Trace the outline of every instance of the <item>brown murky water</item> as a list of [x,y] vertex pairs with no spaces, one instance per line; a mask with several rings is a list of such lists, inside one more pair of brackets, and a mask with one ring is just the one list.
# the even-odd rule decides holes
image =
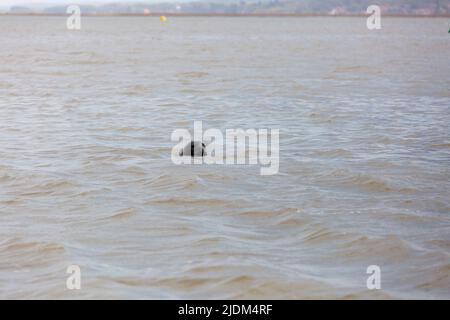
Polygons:
[[[383,19],[383,30],[367,31],[364,18],[170,18],[164,25],[156,18],[83,18],[81,31],[67,31],[64,17],[0,17],[0,298],[446,298],[450,298],[450,204],[449,189],[450,40],[448,19]],[[194,120],[201,120],[206,128],[280,128],[280,174],[261,177],[258,166],[175,166],[170,159],[172,131],[178,128],[192,129]],[[77,291],[66,290],[66,268],[73,263],[81,267],[83,288]],[[366,287],[368,265],[381,267],[381,290],[369,291]]]

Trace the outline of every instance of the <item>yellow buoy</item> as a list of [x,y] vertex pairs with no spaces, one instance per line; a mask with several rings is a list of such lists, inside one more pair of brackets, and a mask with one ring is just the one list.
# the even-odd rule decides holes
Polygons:
[[167,17],[165,16],[160,16],[160,20],[161,22],[165,22],[167,19]]

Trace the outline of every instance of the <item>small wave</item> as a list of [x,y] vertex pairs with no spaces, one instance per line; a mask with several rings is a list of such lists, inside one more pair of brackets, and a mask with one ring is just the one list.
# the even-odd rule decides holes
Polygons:
[[315,121],[326,123],[330,123],[336,120],[337,118],[337,116],[331,115],[327,112],[319,113],[321,112],[311,112],[308,116],[314,120]]
[[165,286],[173,288],[184,289],[192,289],[200,287],[211,283],[215,283],[215,279],[205,278],[181,277],[183,278],[168,278],[157,281],[156,281],[155,285]]
[[449,149],[450,147],[450,143],[445,143],[441,144],[434,144],[430,145],[430,148],[435,149]]
[[4,175],[0,175],[0,182],[10,182],[16,179],[12,176],[8,174],[2,174]]
[[289,282],[279,279],[273,278],[275,279],[253,279],[253,281],[247,281],[240,285],[239,283],[233,282],[233,294],[227,299],[269,299],[275,296],[279,299],[329,299],[338,295],[335,288],[325,282],[319,281],[315,279],[304,278]]
[[328,150],[317,150],[313,152],[313,155],[317,156],[326,157],[350,157],[352,154],[353,153],[349,151],[344,149],[330,149]]
[[116,212],[112,215],[104,219],[108,220],[113,219],[126,219],[131,217],[131,216],[135,215],[137,210],[134,208],[126,208],[128,209],[123,209]]
[[122,127],[116,130],[123,133],[136,132],[144,131],[146,129],[142,127],[132,127],[128,126],[126,127]]
[[385,292],[379,292],[382,290],[375,290],[371,291],[365,290],[366,291],[362,291],[344,295],[338,298],[341,300],[391,300],[397,298]]
[[156,199],[147,201],[146,204],[151,204],[174,205],[192,205],[213,206],[227,206],[231,204],[232,204],[232,202],[219,199],[199,199],[177,198],[168,198],[166,199]]
[[201,179],[189,178],[182,178],[178,176],[170,176],[166,174],[163,174],[151,180],[144,182],[144,185],[148,186],[155,190],[168,190],[172,191],[177,190],[191,190],[199,186],[203,183]]
[[145,169],[142,167],[135,165],[131,165],[133,166],[129,166],[121,170],[119,170],[123,173],[138,175],[145,175],[146,173]]
[[366,259],[375,256],[392,261],[402,261],[408,259],[411,255],[412,252],[410,246],[404,241],[397,236],[393,235],[389,235],[382,238],[370,238],[366,236],[359,237],[341,245],[342,249],[339,254],[349,259]]
[[334,241],[343,237],[343,235],[337,232],[330,229],[323,227],[317,228],[319,229],[309,231],[302,239],[305,243],[314,243]]
[[52,181],[45,183],[37,184],[33,185],[27,190],[20,195],[25,196],[43,196],[52,194],[60,191],[67,188],[71,188],[75,186],[74,184],[68,181],[64,180],[62,181]]
[[187,78],[201,78],[209,75],[209,73],[205,72],[186,72],[182,73],[178,73],[177,76]]
[[378,72],[372,68],[367,67],[367,66],[356,65],[354,66],[340,66],[335,68],[332,73],[347,73],[352,72],[350,73],[357,72],[361,72],[370,73],[372,74]]
[[283,219],[280,221],[278,223],[279,226],[298,227],[305,226],[309,221],[305,219],[294,217],[289,217],[285,219]]
[[2,255],[6,254],[7,256],[12,254],[16,254],[19,252],[23,253],[26,252],[35,255],[42,255],[54,253],[65,253],[65,247],[61,244],[50,242],[32,241],[28,241],[21,238],[12,238],[0,243],[0,252]]
[[350,182],[356,186],[372,191],[387,192],[393,191],[393,189],[387,182],[369,175],[363,174],[357,174],[350,178],[349,181]]
[[69,63],[67,64],[80,65],[103,65],[111,63],[111,61],[103,60],[79,60],[77,61],[72,61]]
[[230,277],[232,278],[228,279],[224,282],[224,284],[229,285],[242,285],[249,284],[255,281],[257,279],[252,276],[248,275],[237,275],[239,276]]
[[208,236],[210,237],[205,237],[198,240],[193,243],[196,245],[208,245],[217,244],[225,240],[225,238],[217,236]]
[[128,96],[138,96],[149,92],[149,89],[145,86],[140,85],[136,85],[126,89],[122,94]]
[[432,266],[426,269],[429,269],[427,273],[430,275],[428,279],[423,279],[423,277],[418,276],[419,279],[421,279],[421,283],[416,286],[416,288],[421,289],[429,290],[444,289],[448,293],[448,289],[450,286],[450,264],[446,264],[441,266]]
[[325,182],[330,184],[334,184],[338,183],[340,186],[346,186],[363,190],[373,192],[379,192],[383,193],[392,192],[399,192],[407,194],[414,194],[417,190],[412,188],[406,187],[397,186],[393,184],[389,181],[380,177],[381,176],[376,177],[370,174],[356,173],[346,170],[342,170],[340,169],[332,171],[330,174],[324,175],[321,179]]
[[0,82],[0,89],[10,89],[14,87],[14,85],[10,83],[6,82]]
[[23,202],[24,201],[22,201],[18,199],[12,199],[8,200],[2,200],[1,199],[0,204],[9,205],[17,205]]

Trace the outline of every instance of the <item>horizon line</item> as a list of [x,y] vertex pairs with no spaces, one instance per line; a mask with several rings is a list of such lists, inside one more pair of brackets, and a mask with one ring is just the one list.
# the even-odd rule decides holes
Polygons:
[[[184,13],[162,12],[154,12],[150,13],[82,13],[82,16],[91,17],[112,17],[116,16],[135,17],[157,17],[161,16],[184,17],[367,17],[370,15],[363,13],[342,13],[338,14],[316,13]],[[36,12],[0,12],[0,16],[70,16],[70,14],[64,13]],[[450,14],[383,14],[384,17],[415,18],[449,18]]]

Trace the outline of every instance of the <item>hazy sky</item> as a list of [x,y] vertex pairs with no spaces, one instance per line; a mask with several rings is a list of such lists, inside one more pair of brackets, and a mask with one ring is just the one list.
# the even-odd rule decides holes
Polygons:
[[[7,9],[14,5],[31,5],[29,6],[38,5],[52,5],[83,4],[100,4],[104,3],[125,2],[131,2],[152,3],[150,4],[165,2],[176,2],[180,3],[194,1],[192,0],[0,0],[0,9]],[[200,1],[202,0],[195,0]]]
[[[64,4],[68,3],[79,4],[91,4],[100,3],[123,2],[127,2],[124,0],[0,0],[0,6],[20,5],[27,4]],[[132,2],[145,2],[149,3],[168,2],[187,2],[192,0],[135,0]]]

